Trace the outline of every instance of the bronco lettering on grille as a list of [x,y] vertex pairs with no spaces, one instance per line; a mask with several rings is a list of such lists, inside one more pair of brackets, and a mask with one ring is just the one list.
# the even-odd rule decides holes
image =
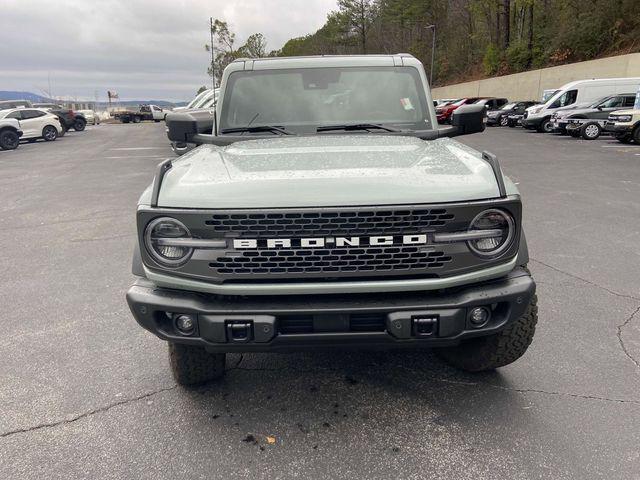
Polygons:
[[389,235],[365,237],[328,237],[294,238],[234,239],[233,244],[234,249],[258,249],[265,248],[269,249],[298,247],[301,248],[324,248],[328,246],[343,247],[376,246],[409,245],[425,245],[429,242],[426,234],[412,234],[414,235],[393,236]]

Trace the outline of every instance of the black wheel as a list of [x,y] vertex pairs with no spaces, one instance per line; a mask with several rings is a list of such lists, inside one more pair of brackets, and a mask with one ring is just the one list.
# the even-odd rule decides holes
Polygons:
[[632,136],[628,135],[624,135],[622,136],[616,136],[616,140],[624,144],[628,144],[632,142],[633,140]]
[[140,123],[141,120],[140,117],[136,116],[134,116],[132,120],[134,124],[135,123]]
[[517,122],[516,120],[508,119],[507,122],[507,126],[511,128],[516,128],[517,126]]
[[0,131],[0,148],[3,150],[13,150],[19,147],[19,137],[17,133],[12,130],[8,129],[6,130]]
[[585,123],[580,129],[580,135],[583,139],[588,140],[595,140],[601,135],[602,129],[598,123]]
[[554,130],[553,129],[550,118],[546,118],[541,121],[537,128],[537,131],[541,133],[550,133]]
[[634,131],[633,134],[633,139],[636,144],[640,144],[640,126],[637,126]]
[[537,298],[535,294],[523,315],[499,333],[489,336],[472,339],[454,347],[443,348],[435,350],[445,361],[453,366],[469,372],[477,372],[496,369],[514,362],[524,354],[531,343],[534,335],[537,322]]
[[82,119],[76,119],[74,122],[73,126],[74,130],[78,131],[82,131],[85,129],[86,125],[86,121]]
[[177,383],[184,386],[201,384],[205,382],[223,377],[225,373],[225,354],[216,354],[207,352],[204,348],[169,342],[168,345],[170,366],[174,378]]
[[58,136],[58,132],[56,128],[50,125],[48,125],[43,128],[42,135],[43,139],[48,142],[53,141],[55,141]]
[[499,124],[502,127],[504,127],[508,125],[509,121],[508,117],[507,117],[503,115],[503,116],[500,117]]

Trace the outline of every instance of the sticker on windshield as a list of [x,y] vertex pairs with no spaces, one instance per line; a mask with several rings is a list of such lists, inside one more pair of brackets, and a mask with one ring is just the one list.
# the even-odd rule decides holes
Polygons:
[[405,111],[415,110],[409,98],[401,98],[400,101]]

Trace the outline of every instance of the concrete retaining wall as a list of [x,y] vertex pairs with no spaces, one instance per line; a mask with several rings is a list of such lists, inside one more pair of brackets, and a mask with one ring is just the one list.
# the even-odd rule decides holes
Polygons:
[[504,97],[514,100],[539,100],[544,89],[555,89],[571,81],[592,78],[640,77],[640,53],[635,53],[553,67],[486,79],[445,86],[431,89],[433,99],[444,98],[459,98],[467,96],[489,96]]

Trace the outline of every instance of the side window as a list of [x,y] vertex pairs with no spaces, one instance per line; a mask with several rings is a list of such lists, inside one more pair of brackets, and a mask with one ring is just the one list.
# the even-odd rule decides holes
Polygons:
[[6,114],[6,118],[10,118],[20,120],[21,118],[21,112],[19,111],[15,111],[11,113],[7,115]]
[[624,102],[623,106],[626,107],[634,107],[635,103],[635,96],[625,96],[624,98]]
[[23,110],[22,113],[22,118],[23,120],[37,118],[45,115],[45,113],[40,111],[34,110]]

